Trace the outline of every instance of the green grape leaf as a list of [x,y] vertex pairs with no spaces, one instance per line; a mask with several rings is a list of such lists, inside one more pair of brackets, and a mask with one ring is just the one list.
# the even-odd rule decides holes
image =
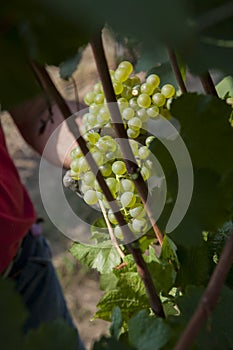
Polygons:
[[168,261],[172,262],[173,266],[174,266],[175,270],[178,270],[180,266],[176,251],[177,251],[177,248],[174,242],[166,235],[165,234],[163,241],[162,248],[160,256],[160,259],[163,261]]
[[27,313],[20,296],[16,291],[13,282],[9,280],[5,280],[0,278],[0,325],[1,325],[0,329],[1,349],[17,349],[22,347],[23,340],[23,336],[22,329],[25,322],[27,318]]
[[112,313],[111,322],[112,322],[109,331],[111,336],[117,339],[119,339],[120,334],[121,332],[123,321],[120,308],[117,306],[113,309]]
[[30,330],[26,337],[25,341],[25,345],[24,350],[40,350],[42,349],[47,350],[62,350],[66,349],[73,350],[77,349],[77,333],[75,328],[71,328],[65,321],[61,320],[57,320],[42,324],[38,329],[34,330]]
[[232,97],[233,95],[233,78],[230,76],[228,76],[224,78],[216,85],[216,90],[220,98],[224,98],[229,95],[229,97]]
[[111,289],[115,289],[115,288],[117,284],[118,279],[115,273],[112,272],[110,273],[101,274],[100,277],[100,286],[101,290],[105,290],[106,291]]
[[[233,340],[232,327],[233,317],[231,312],[229,312],[233,306],[233,291],[227,287],[223,287],[220,297],[217,304],[204,325],[203,324],[202,330],[195,340],[195,349],[201,350],[210,349],[218,350],[225,349],[231,349],[233,345]],[[173,329],[177,328],[174,334],[177,340],[179,334],[185,327],[195,311],[199,301],[204,291],[203,287],[189,286],[185,291],[184,295],[177,299],[177,304],[181,314],[179,317],[170,317],[173,323]]]
[[229,120],[231,109],[225,102],[215,97],[207,95],[198,95],[195,93],[188,93],[174,100],[171,107],[171,114],[178,119],[181,125],[181,135],[188,149],[194,166],[201,167],[207,167],[221,174],[228,172],[233,168],[232,155],[230,151],[233,149],[233,129],[230,125]]
[[95,342],[93,347],[92,350],[120,350],[135,350],[135,348],[131,347],[131,346],[113,338],[109,338],[105,336],[102,336],[101,339]]
[[71,58],[64,62],[60,64],[60,74],[61,78],[65,80],[69,80],[69,79],[76,70],[79,63],[82,58],[83,51],[85,47],[81,47],[75,55]]
[[137,272],[126,272],[121,275],[118,281],[117,288],[112,290],[107,291],[107,292],[99,302],[97,305],[98,309],[93,318],[101,318],[105,320],[110,321],[111,320],[112,310],[117,306],[121,309],[122,317],[125,321],[133,314],[143,308],[148,308],[149,306],[147,297],[145,293],[145,288],[142,281]]
[[74,243],[70,249],[71,254],[78,260],[83,264],[91,268],[97,269],[101,273],[107,273],[111,272],[114,267],[121,263],[121,259],[116,249],[112,244],[111,241],[104,241],[106,242],[99,243],[95,245],[84,244],[80,243]]
[[169,326],[166,321],[160,318],[156,318],[153,316],[149,316],[147,311],[141,310],[139,313],[129,320],[128,324],[129,330],[129,342],[139,350],[158,350],[162,348],[168,341],[170,336],[171,331]]

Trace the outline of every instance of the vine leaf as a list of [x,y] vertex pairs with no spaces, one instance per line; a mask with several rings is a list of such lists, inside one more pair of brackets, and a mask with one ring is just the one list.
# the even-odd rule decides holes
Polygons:
[[114,338],[110,337],[102,336],[101,339],[95,342],[93,347],[92,350],[120,350],[118,349],[125,350],[134,350],[136,349],[132,347],[127,344],[124,343],[119,341]]
[[149,308],[149,304],[148,299],[145,293],[145,288],[140,278],[136,272],[127,272],[120,275],[116,288],[108,291],[99,302],[97,306],[99,310],[95,313],[94,318],[100,318],[109,321],[111,320],[112,310],[117,306],[121,309],[122,317],[125,321],[134,313],[138,311],[143,308]]
[[230,76],[228,76],[224,78],[216,85],[217,94],[218,92],[219,97],[224,98],[227,96],[233,96],[233,78]]
[[31,330],[28,334],[26,338],[24,350],[40,350],[42,349],[47,350],[62,350],[65,348],[71,350],[77,349],[77,333],[75,328],[71,328],[64,320],[57,320],[42,324],[39,328],[35,330]]
[[78,243],[74,243],[70,249],[71,254],[78,260],[83,264],[91,268],[97,269],[101,273],[107,273],[111,272],[114,267],[120,264],[121,259],[116,250],[113,246],[110,240],[94,245]]
[[129,331],[129,340],[131,344],[135,346],[139,350],[158,350],[162,348],[169,340],[171,332],[170,326],[166,322],[166,321],[160,318],[154,318],[153,316],[149,316],[147,311],[141,310],[137,315],[130,319],[128,323]]
[[113,309],[112,314],[111,320],[112,322],[109,330],[111,335],[111,336],[117,339],[119,339],[123,322],[123,321],[120,308],[117,306]]

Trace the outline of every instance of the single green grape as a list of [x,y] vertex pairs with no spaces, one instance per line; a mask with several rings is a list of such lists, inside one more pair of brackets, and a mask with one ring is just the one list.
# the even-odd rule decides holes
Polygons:
[[89,106],[89,110],[90,114],[95,115],[97,115],[100,109],[101,109],[101,105],[99,104],[93,103]]
[[166,100],[165,96],[161,93],[157,92],[159,93],[155,93],[152,97],[152,99],[153,103],[159,107],[163,106],[165,104]]
[[72,159],[75,159],[81,156],[82,156],[82,152],[80,148],[79,147],[78,145],[77,147],[76,147],[71,151],[70,155]]
[[122,83],[118,81],[115,81],[114,79],[113,84],[114,91],[116,95],[120,95],[122,92],[124,88]]
[[155,106],[152,106],[147,109],[147,113],[150,118],[154,118],[158,116],[159,114],[159,110],[158,106],[154,105]]
[[141,93],[146,93],[144,94],[152,95],[152,94],[154,90],[154,86],[152,84],[148,83],[144,83],[142,84],[140,89]]
[[126,171],[126,166],[124,162],[122,161],[115,161],[112,165],[112,170],[114,174],[119,175],[123,175]]
[[121,112],[126,108],[130,105],[129,104],[126,98],[121,97],[121,99],[120,97],[117,101],[119,108]]
[[127,71],[127,69],[123,68],[117,68],[114,74],[114,76],[115,80],[116,80],[122,83],[123,82],[127,80],[129,75]]
[[[143,122],[146,122],[147,121],[149,117],[147,111],[147,109],[143,108],[139,109],[136,113],[137,117]],[[152,107],[147,108],[149,109]]]
[[151,174],[149,169],[145,166],[143,165],[141,169],[141,174],[145,182],[146,181],[149,179],[149,178]]
[[135,188],[134,182],[132,180],[128,179],[122,179],[120,182],[120,188],[121,192],[134,192]]
[[132,73],[133,69],[133,65],[128,61],[123,61],[119,64],[118,68],[122,68],[126,70],[128,75],[130,75]]
[[132,139],[129,139],[129,143],[135,156],[139,155],[138,154],[138,142]]
[[90,205],[93,205],[97,203],[98,201],[97,194],[96,196],[96,191],[94,190],[89,190],[84,193],[84,197],[83,197],[85,202]]
[[119,184],[116,179],[117,178],[111,177],[110,177],[106,179],[106,182],[109,188],[112,193],[113,194],[115,195],[119,188]]
[[152,74],[148,76],[146,80],[147,83],[152,85],[154,88],[154,89],[158,87],[160,83],[160,79],[158,75],[154,74]]
[[122,112],[122,116],[125,120],[129,120],[134,117],[135,113],[134,109],[130,107],[125,108]]
[[151,99],[149,95],[144,93],[143,93],[139,95],[137,99],[137,104],[138,102],[139,107],[144,108],[148,108],[151,104]]
[[161,89],[161,93],[167,98],[170,98],[174,96],[175,94],[175,89],[173,85],[169,84],[165,84]]
[[115,225],[118,223],[116,219],[114,214],[110,208],[108,211],[108,218],[111,223]]
[[129,128],[128,127],[127,132],[128,137],[133,139],[137,138],[140,134],[140,129],[136,130]]
[[92,154],[93,157],[98,166],[102,165],[104,162],[104,157],[102,153],[103,152],[98,151],[94,151]]
[[103,92],[103,88],[101,83],[99,82],[94,85],[94,89],[93,89],[96,94],[101,93]]
[[133,207],[136,201],[136,197],[134,193],[129,191],[124,193],[123,193],[120,198],[120,201],[123,208],[129,207]]
[[96,95],[95,92],[87,92],[84,98],[84,102],[89,106],[92,102],[93,104]]
[[137,233],[144,232],[146,231],[147,224],[145,219],[142,218],[138,219],[136,218],[132,220],[132,226],[133,230]]
[[101,172],[104,177],[109,177],[112,173],[112,169],[111,164],[107,163],[104,164],[99,167],[101,168],[99,168]]
[[84,183],[90,186],[93,186],[95,181],[95,175],[91,172],[93,171],[86,171],[88,172],[84,173],[83,177],[83,181],[86,182]]
[[124,239],[124,237],[121,229],[119,225],[115,226],[114,230],[114,234],[117,239],[122,240]]
[[100,93],[96,95],[94,99],[94,103],[98,104],[102,104],[104,102],[104,98],[105,98],[103,93]]
[[129,102],[129,108],[130,106],[133,110],[137,111],[139,108],[137,101],[137,99],[138,98],[134,97],[130,99]]
[[133,118],[129,120],[128,125],[129,128],[133,130],[139,130],[142,126],[142,121],[137,117],[133,117]]
[[131,217],[136,218],[140,218],[144,216],[145,216],[145,210],[143,206],[142,205],[138,205],[134,207],[129,209],[129,214],[130,212]]
[[155,136],[148,136],[146,139],[145,143],[147,147],[149,147],[152,141],[153,142],[155,140]]
[[89,166],[84,156],[81,157],[77,159],[78,163],[78,167],[80,172],[87,172],[85,171],[89,170]]
[[149,150],[146,146],[143,146],[139,148],[139,150],[138,154],[140,158],[141,159],[145,159],[150,155],[150,151]]

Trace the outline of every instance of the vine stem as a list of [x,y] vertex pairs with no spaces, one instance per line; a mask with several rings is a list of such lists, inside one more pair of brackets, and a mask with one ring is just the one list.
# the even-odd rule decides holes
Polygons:
[[209,94],[218,97],[218,95],[214,84],[211,76],[209,72],[206,72],[206,73],[200,76],[200,80],[204,90],[207,93],[205,94]]
[[106,222],[109,233],[109,235],[113,245],[117,251],[122,260],[124,260],[125,256],[125,255],[121,249],[116,238],[112,227],[107,215],[105,208],[100,200],[99,199],[99,204],[104,217],[105,221]]
[[147,186],[141,174],[129,142],[127,133],[124,127],[123,122],[116,98],[111,79],[104,49],[103,44],[101,32],[92,39],[91,44],[98,71],[101,79],[105,95],[107,101],[113,124],[118,140],[126,165],[128,173],[134,182],[146,210],[147,214],[152,226],[160,245],[162,245],[163,239],[163,235],[156,223],[153,217],[153,214],[150,207],[147,202],[148,190]]
[[204,293],[194,314],[188,324],[184,332],[180,338],[174,349],[175,350],[185,350],[189,349],[195,339],[197,335],[200,331],[203,324],[210,315],[216,305],[222,288],[225,280],[230,269],[233,261],[233,230],[225,246],[221,255],[218,263],[214,270],[207,287]]
[[[89,165],[91,170],[95,175],[98,182],[120,226],[125,240],[130,242],[136,239],[130,230],[123,216],[117,203],[114,199],[112,194],[102,174],[99,170],[97,165],[88,149],[85,139],[81,136],[79,128],[73,118],[69,118],[73,114],[66,102],[61,95],[54,84],[45,67],[40,65],[35,62],[30,62],[31,66],[34,72],[39,79],[42,80],[47,92],[56,103],[64,118],[70,131],[76,140]],[[142,256],[140,248],[134,248],[132,244],[127,244],[127,248],[133,256],[137,267],[138,272],[144,283],[149,299],[151,307],[154,313],[159,317],[165,318],[163,307],[160,299],[158,296],[150,274],[147,266]]]
[[187,89],[182,76],[181,73],[177,60],[177,58],[174,50],[170,48],[167,48],[168,55],[171,66],[181,92],[183,93],[181,94],[187,93]]

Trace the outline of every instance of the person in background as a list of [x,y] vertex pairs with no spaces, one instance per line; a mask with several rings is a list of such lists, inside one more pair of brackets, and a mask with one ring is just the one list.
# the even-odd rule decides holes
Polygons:
[[[37,217],[32,203],[26,190],[21,182],[16,168],[8,153],[2,127],[0,121],[0,274],[4,277],[15,281],[16,289],[20,293],[29,312],[29,317],[25,325],[25,333],[31,328],[37,328],[41,323],[53,320],[60,319],[67,321],[70,326],[75,328],[65,302],[64,296],[51,260],[51,251],[47,242],[42,233],[40,221]],[[54,130],[64,119],[56,105],[52,105],[53,123],[49,122],[46,126],[43,133],[39,135],[39,130],[41,126],[41,120],[46,120],[48,115],[47,104],[43,96],[37,98],[11,110],[10,113],[20,132],[28,144],[38,152],[42,154],[47,141]],[[52,151],[45,157],[55,164],[68,168],[70,161],[67,151],[75,141],[64,122]],[[84,350],[84,346],[77,330],[77,350]]]

